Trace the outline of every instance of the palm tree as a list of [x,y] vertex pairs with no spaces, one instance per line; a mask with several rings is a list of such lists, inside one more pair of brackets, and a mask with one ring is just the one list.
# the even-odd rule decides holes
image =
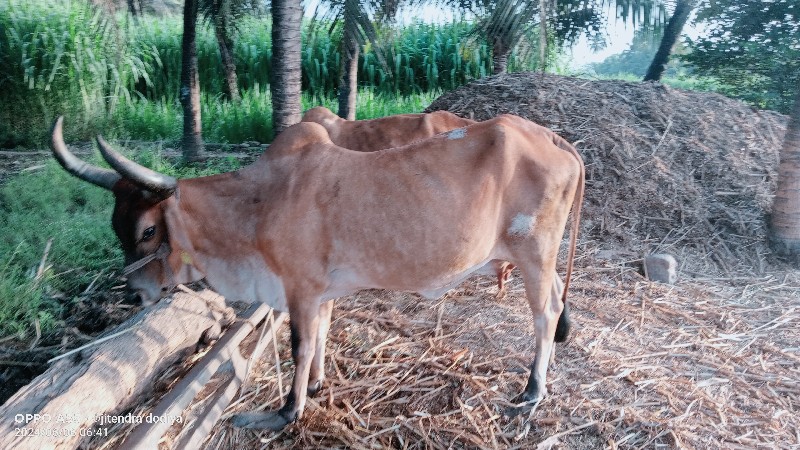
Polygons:
[[272,74],[270,86],[273,105],[273,130],[276,135],[290,126],[300,121],[301,115],[300,95],[301,91],[301,34],[302,4],[301,0],[273,0],[271,6],[273,24],[272,29]]
[[798,90],[783,143],[778,171],[778,184],[775,197],[773,201],[770,230],[770,241],[774,250],[778,253],[792,258],[800,264],[800,90]]
[[237,103],[240,99],[235,61],[233,55],[233,41],[232,37],[233,25],[238,18],[242,16],[242,10],[247,3],[237,0],[201,0],[200,8],[204,19],[212,25],[214,30],[217,41],[224,74],[223,92],[227,99]]
[[141,14],[142,7],[141,2],[142,1],[130,0],[126,0],[127,4],[128,12],[131,16],[135,18],[139,15]]
[[[540,10],[541,5],[548,0],[541,0],[538,9],[534,2],[525,2],[514,0],[499,0],[489,7],[489,11],[480,22],[477,30],[485,36],[487,41],[492,47],[493,74],[498,74],[507,72],[508,58],[512,50],[524,37],[532,25],[532,20]],[[540,46],[540,58],[543,50]],[[546,33],[544,39],[546,40]]]
[[[476,34],[481,34],[492,48],[493,73],[497,74],[507,72],[508,59],[513,49],[530,37],[534,28],[539,27],[539,45],[540,70],[545,71],[548,42],[550,38],[558,43],[573,42],[583,33],[589,35],[591,39],[598,39],[591,34],[599,35],[600,26],[603,18],[600,12],[603,2],[598,0],[559,0],[555,2],[556,8],[552,8],[552,0],[529,1],[517,0],[478,0],[467,5],[467,9],[479,18]],[[452,6],[463,5],[463,0],[444,1]],[[548,27],[548,22],[552,23],[553,27]],[[548,32],[548,28],[552,28],[552,33]]]
[[202,128],[200,104],[200,95],[199,78],[196,45],[196,27],[198,12],[198,0],[185,0],[183,17],[184,27],[182,39],[182,57],[180,99],[184,113],[182,147],[184,161],[193,162],[203,159],[204,153],[204,146],[202,138]]
[[345,0],[342,9],[343,20],[342,57],[342,69],[339,83],[338,102],[338,115],[347,120],[355,120],[356,111],[358,62],[362,40],[359,34],[359,23],[363,21],[365,15],[359,0]]
[[687,21],[692,10],[696,6],[697,0],[678,0],[675,9],[664,30],[664,33],[659,47],[648,69],[643,81],[660,81],[665,70],[674,46],[678,39],[684,26]]
[[236,23],[248,14],[256,14],[261,12],[261,8],[256,0],[201,0],[200,9],[204,19],[213,27],[217,41],[224,75],[223,93],[227,99],[237,103],[240,99],[235,60],[233,54],[233,34],[238,31]]
[[[376,56],[382,64],[385,60],[381,48],[378,44],[378,33],[375,22],[389,22],[394,18],[402,2],[397,0],[373,0],[364,2],[356,0],[327,0],[324,5],[327,11],[321,14],[322,21],[312,20],[312,26],[318,27],[331,21],[331,31],[336,24],[341,23],[343,30],[341,46],[342,62],[338,88],[338,115],[347,120],[355,120],[356,109],[358,61],[361,48],[367,41],[373,44]],[[406,1],[409,5],[414,2]]]

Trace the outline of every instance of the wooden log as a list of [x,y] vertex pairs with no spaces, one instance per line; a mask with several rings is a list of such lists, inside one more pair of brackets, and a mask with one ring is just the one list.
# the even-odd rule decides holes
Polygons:
[[[157,416],[176,417],[183,415],[185,410],[190,403],[218,371],[226,363],[231,362],[235,371],[231,390],[235,393],[246,376],[247,360],[240,354],[239,345],[271,311],[266,304],[254,304],[242,314],[244,318],[233,324],[209,352],[167,393],[153,409],[151,413]],[[145,450],[157,448],[162,437],[172,424],[165,422],[142,423],[133,430],[119,447],[121,449],[138,449]],[[204,439],[232,398],[223,397],[219,405],[211,405],[212,410],[215,406],[220,410],[220,415],[212,416],[206,429],[199,431],[198,439]],[[271,335],[270,333],[249,357],[256,360],[260,357],[266,343],[270,343]],[[279,326],[286,317],[286,313],[281,313],[275,320],[275,325]],[[193,421],[192,430],[205,422]],[[271,324],[267,323],[262,326],[269,328]],[[225,381],[226,386],[232,383]],[[201,435],[205,430],[206,434]]]
[[101,344],[86,349],[55,362],[52,367],[14,395],[0,409],[0,448],[29,449],[63,449],[76,448],[89,437],[103,435],[113,423],[153,420],[170,420],[170,418],[144,418],[122,413],[153,388],[153,379],[167,367],[188,353],[193,352],[204,331],[217,324],[225,305],[222,297],[210,291],[202,291],[195,294],[179,292],[132,317],[111,333],[132,327],[130,332],[123,333]]
[[277,313],[272,323],[263,324],[267,332],[258,342],[255,348],[246,360],[239,354],[234,354],[232,360],[232,373],[229,379],[220,385],[207,405],[194,421],[186,424],[178,436],[173,448],[181,450],[190,450],[202,448],[202,444],[208,436],[236,395],[249,375],[247,370],[249,361],[254,362],[259,360],[266,347],[274,338],[272,334],[288,317],[288,313]]

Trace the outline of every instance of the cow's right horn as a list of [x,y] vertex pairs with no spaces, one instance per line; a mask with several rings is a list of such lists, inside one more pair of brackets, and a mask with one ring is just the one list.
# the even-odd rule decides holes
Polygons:
[[177,180],[170,176],[162,174],[140,165],[130,160],[122,155],[112,148],[101,136],[97,136],[97,140],[100,151],[103,157],[109,165],[123,176],[146,190],[159,194],[166,197],[172,194],[177,189]]
[[101,187],[111,190],[121,177],[118,173],[112,170],[96,167],[86,163],[78,158],[72,153],[68,149],[63,139],[63,116],[60,116],[55,122],[51,131],[51,149],[55,158],[66,171],[75,176],[83,180]]

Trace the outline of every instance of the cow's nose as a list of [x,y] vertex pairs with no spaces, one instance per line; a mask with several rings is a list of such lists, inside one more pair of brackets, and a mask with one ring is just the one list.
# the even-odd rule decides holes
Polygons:
[[124,301],[126,304],[135,305],[139,305],[143,302],[139,290],[127,290],[125,294]]
[[126,296],[126,302],[133,305],[149,306],[155,304],[158,300],[158,298],[153,298],[147,295],[146,291],[133,289],[135,290],[129,290]]

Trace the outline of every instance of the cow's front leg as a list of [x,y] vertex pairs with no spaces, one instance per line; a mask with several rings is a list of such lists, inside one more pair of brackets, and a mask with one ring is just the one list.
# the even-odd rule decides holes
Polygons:
[[314,356],[320,321],[320,306],[315,299],[295,306],[290,302],[289,309],[292,353],[295,364],[295,372],[292,387],[283,406],[278,411],[241,413],[234,416],[231,421],[234,426],[242,428],[264,429],[278,431],[301,417],[306,401],[310,370]]
[[327,337],[331,321],[334,299],[321,304],[319,314],[319,323],[316,343],[316,347],[310,371],[308,389],[307,391],[309,396],[314,396],[322,388],[322,384],[325,377],[324,368],[326,349]]

